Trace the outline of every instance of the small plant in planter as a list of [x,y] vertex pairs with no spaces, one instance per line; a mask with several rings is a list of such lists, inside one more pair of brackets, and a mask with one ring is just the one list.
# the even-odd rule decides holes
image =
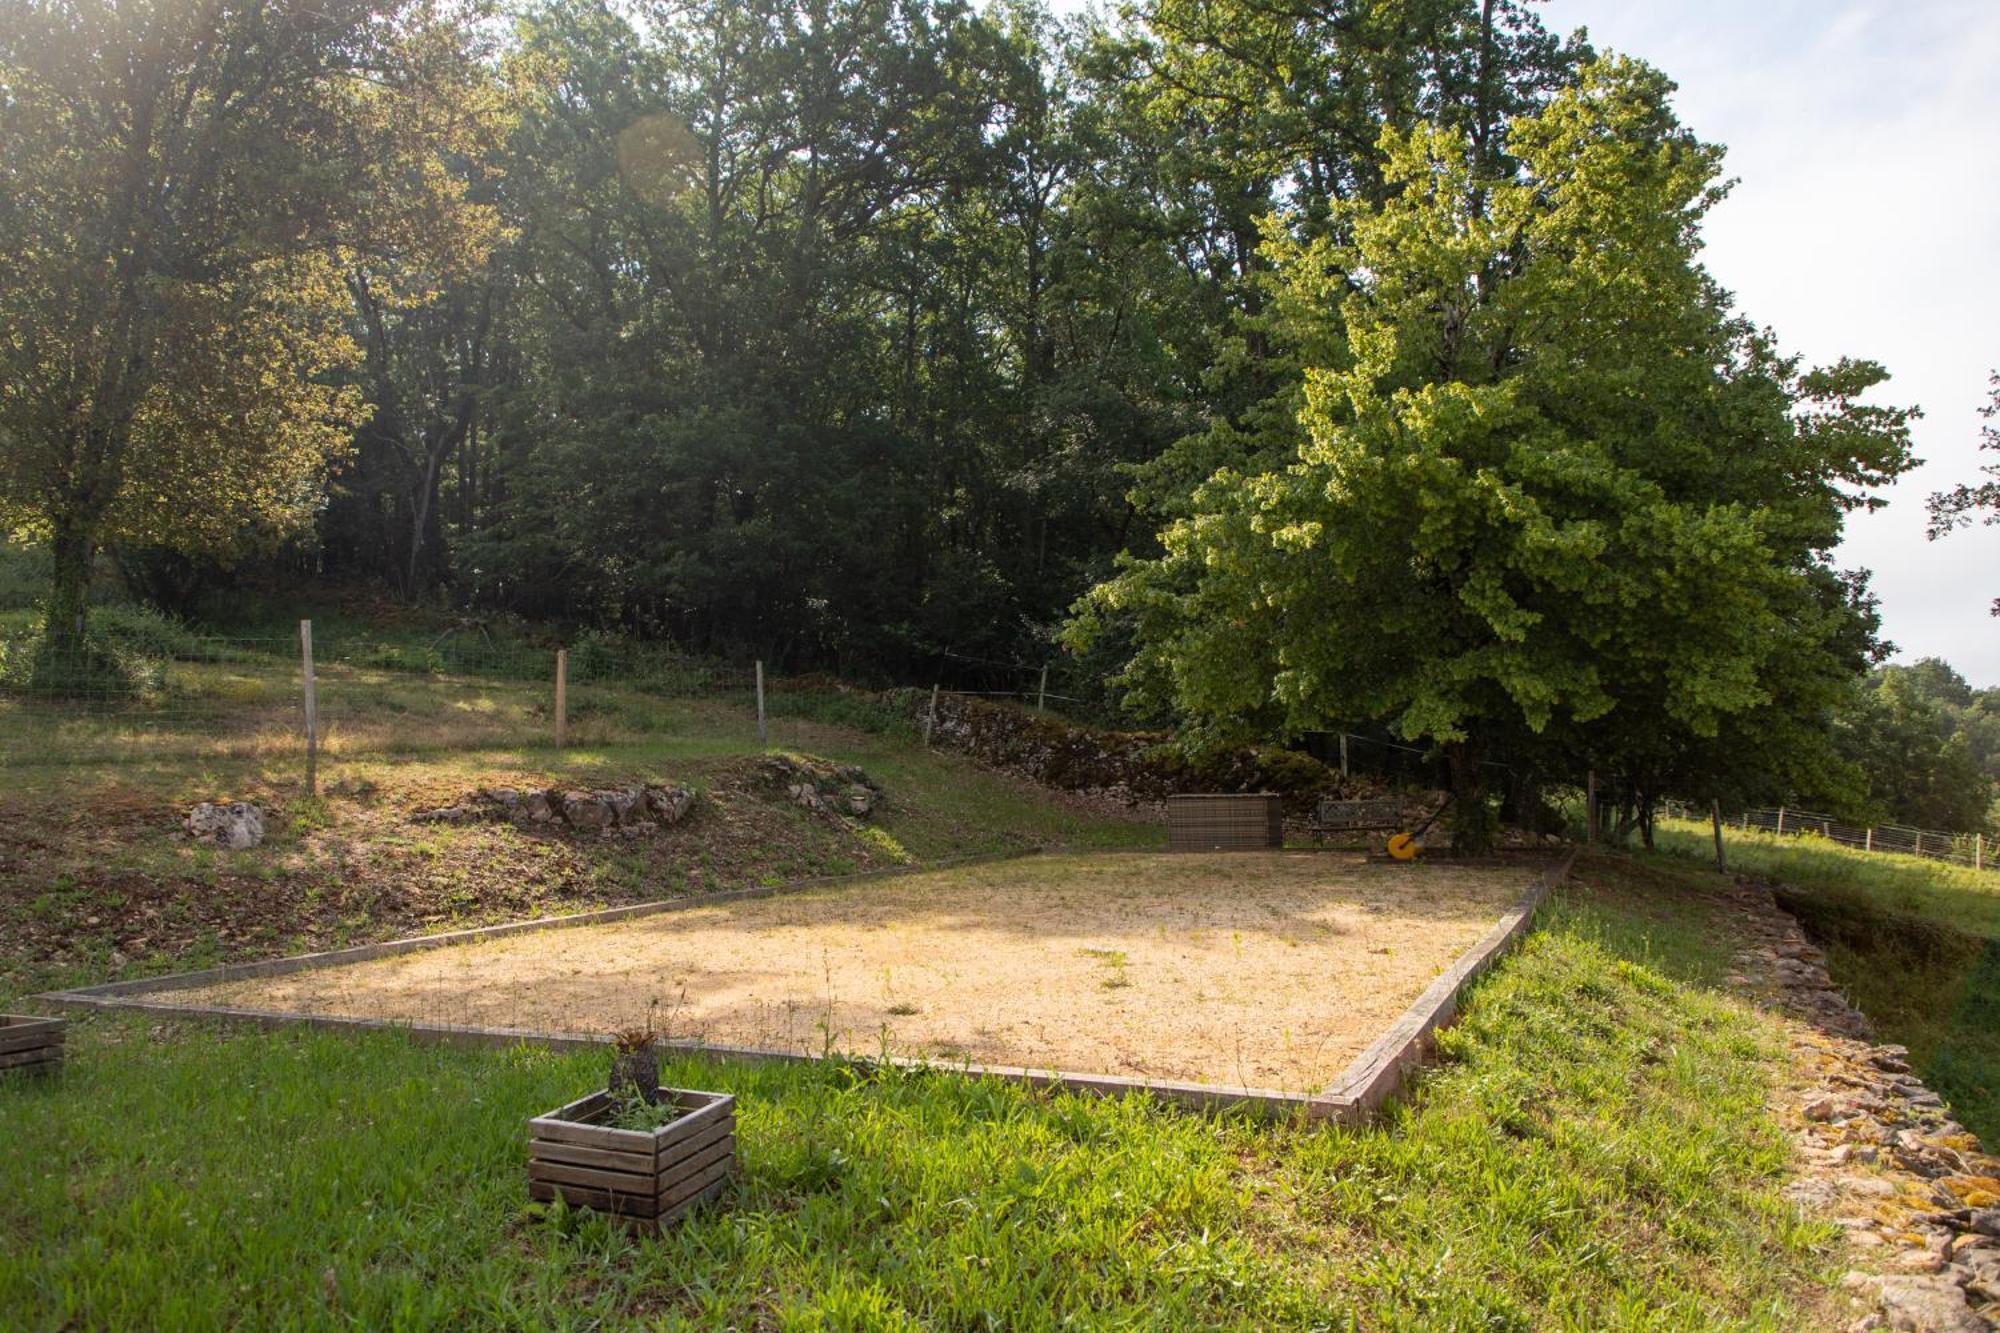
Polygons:
[[641,1226],[659,1226],[674,1221],[723,1191],[735,1170],[735,1120],[733,1095],[660,1087],[657,1039],[651,1026],[617,1034],[607,1088],[530,1121],[529,1190],[538,1202],[556,1199],[615,1215]]
[[616,1034],[607,1091],[618,1104],[621,1115],[646,1107],[657,1107],[660,1103],[660,1062],[656,1035],[649,1023],[646,1028],[632,1029]]
[[16,1074],[52,1076],[60,1071],[65,1049],[65,1019],[0,1014],[0,1077]]

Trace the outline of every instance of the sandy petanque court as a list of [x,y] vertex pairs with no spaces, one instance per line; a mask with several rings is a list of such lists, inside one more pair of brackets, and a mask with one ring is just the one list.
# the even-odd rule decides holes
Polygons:
[[176,993],[184,1003],[573,1033],[608,1032],[651,1024],[665,1037],[772,1050],[896,1055],[1309,1092],[1325,1086],[1520,896],[1535,871],[1525,866],[1380,865],[1347,855],[1312,853],[1041,856],[659,913],[626,921],[544,931]]

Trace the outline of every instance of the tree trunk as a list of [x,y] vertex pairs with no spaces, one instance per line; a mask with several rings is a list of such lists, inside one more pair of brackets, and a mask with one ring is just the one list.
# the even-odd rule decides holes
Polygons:
[[1621,781],[1620,786],[1617,821],[1612,836],[1612,840],[1620,849],[1629,846],[1630,836],[1637,823],[1634,791],[1629,781]]
[[1515,769],[1510,777],[1506,789],[1505,819],[1514,826],[1532,832],[1540,832],[1542,800],[1538,775],[1525,769]]
[[57,518],[52,546],[52,577],[44,627],[46,651],[59,660],[81,654],[87,621],[95,544],[83,523],[72,518]]
[[1491,851],[1493,844],[1492,820],[1487,805],[1484,775],[1478,759],[1477,745],[1470,741],[1459,741],[1445,745],[1452,799],[1452,852],[1461,855],[1481,855]]

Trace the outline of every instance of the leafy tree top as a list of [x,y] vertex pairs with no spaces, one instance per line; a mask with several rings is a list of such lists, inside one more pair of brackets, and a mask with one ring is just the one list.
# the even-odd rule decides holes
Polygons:
[[1561,733],[1572,752],[1619,750],[1621,728],[1665,729],[1696,738],[1784,702],[1771,686],[1785,655],[1835,655],[1848,676],[1864,664],[1869,632],[1851,633],[1861,608],[1825,563],[1846,513],[1909,465],[1906,412],[1859,401],[1884,373],[1867,362],[1806,371],[1738,317],[1698,263],[1700,219],[1724,193],[1719,152],[1678,125],[1667,102],[1672,84],[1648,66],[1614,56],[1586,65],[1571,88],[1509,125],[1502,169],[1462,130],[1426,125],[1381,136],[1386,199],[1334,201],[1329,232],[1302,241],[1277,218],[1265,223],[1278,278],[1277,311],[1298,346],[1320,349],[1303,370],[1302,443],[1288,466],[1250,474],[1221,470],[1196,492],[1191,514],[1162,532],[1163,557],[1131,561],[1082,606],[1071,637],[1086,644],[1111,620],[1131,620],[1141,645],[1127,678],[1140,701],[1165,704],[1212,732],[1384,719],[1407,737],[1457,745]]

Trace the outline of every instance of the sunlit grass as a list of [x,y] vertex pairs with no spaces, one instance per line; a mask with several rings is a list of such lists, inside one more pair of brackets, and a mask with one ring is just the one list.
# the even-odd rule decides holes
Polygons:
[[[1955,929],[2000,937],[2000,869],[1983,869],[1908,854],[1864,851],[1812,834],[1788,835],[1724,828],[1725,854],[1731,870],[1812,887],[1816,892],[1844,895],[1882,909],[1926,918]],[[1712,861],[1713,847],[1710,825],[1695,821],[1660,820],[1655,836],[1662,850],[1683,856]]]
[[840,1066],[671,1065],[670,1082],[737,1093],[743,1178],[724,1204],[662,1239],[633,1237],[588,1214],[536,1218],[524,1202],[523,1120],[603,1082],[601,1055],[428,1049],[392,1035],[250,1034],[181,1029],[162,1043],[140,1021],[95,1020],[74,1037],[72,1072],[60,1086],[0,1087],[0,1305],[20,1327],[509,1327],[1029,1328],[1075,1323],[1158,1328],[1795,1328],[1815,1322],[1828,1229],[1805,1223],[1779,1196],[1788,1150],[1765,1104],[1775,1044],[1767,1019],[1677,976],[1706,975],[1726,935],[1659,931],[1636,903],[1672,900],[1681,919],[1703,920],[1705,900],[1670,877],[1629,883],[1607,862],[1547,912],[1545,929],[1480,987],[1417,1102],[1368,1132],[1174,1112],[1141,1100],[1099,1101],[932,1073],[863,1078]]

